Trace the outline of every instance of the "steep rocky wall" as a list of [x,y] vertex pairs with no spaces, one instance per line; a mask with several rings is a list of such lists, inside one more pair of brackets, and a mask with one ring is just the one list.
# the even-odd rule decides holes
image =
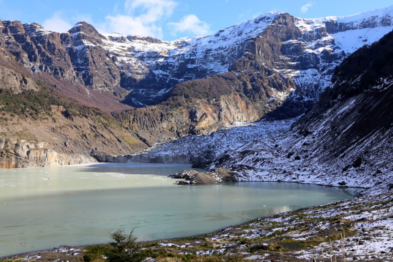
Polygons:
[[4,48],[12,54],[14,55],[16,60],[21,63],[32,72],[37,73],[48,73],[60,80],[68,80],[74,83],[82,83],[81,79],[79,78],[74,70],[70,57],[67,53],[67,49],[61,39],[60,34],[54,33],[48,34],[39,24],[25,24],[25,25],[18,21],[3,21],[1,25],[2,34],[7,37],[7,41],[5,41]]

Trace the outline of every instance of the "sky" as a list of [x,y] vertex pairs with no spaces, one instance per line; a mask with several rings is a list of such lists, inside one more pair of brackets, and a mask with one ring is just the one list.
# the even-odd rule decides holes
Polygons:
[[393,5],[392,0],[304,0],[111,0],[67,0],[63,1],[51,0],[0,0],[0,20],[18,20],[24,23],[38,23],[42,25],[48,30],[59,32],[66,32],[79,21],[84,21],[91,24],[102,33],[110,33],[115,32],[127,35],[133,35],[150,36],[169,41],[183,37],[208,35],[230,26],[252,19],[262,14],[272,11],[287,12],[295,16],[305,18],[315,18],[329,16],[344,16],[375,9],[382,8]]

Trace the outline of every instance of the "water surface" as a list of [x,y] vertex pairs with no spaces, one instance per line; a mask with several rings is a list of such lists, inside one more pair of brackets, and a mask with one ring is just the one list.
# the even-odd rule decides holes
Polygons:
[[191,167],[184,165],[136,164],[101,164],[97,165],[27,169],[0,170],[0,257],[18,253],[51,248],[61,245],[82,245],[108,242],[110,233],[119,228],[123,228],[127,231],[133,229],[139,240],[152,240],[188,236],[210,232],[227,226],[241,223],[259,217],[297,209],[304,207],[327,203],[353,197],[343,189],[307,185],[280,183],[243,183],[207,186],[178,186],[166,176]]

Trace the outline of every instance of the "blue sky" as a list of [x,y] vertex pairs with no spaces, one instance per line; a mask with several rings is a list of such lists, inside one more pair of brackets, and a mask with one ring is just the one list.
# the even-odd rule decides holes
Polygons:
[[386,7],[393,4],[392,0],[304,0],[207,0],[115,0],[111,1],[105,0],[68,0],[64,1],[50,0],[0,0],[0,20],[19,20],[25,23],[37,22],[52,31],[65,32],[77,22],[82,20],[92,24],[100,31],[105,33],[116,32],[124,34],[151,36],[166,40],[173,40],[181,37],[212,34],[223,28],[254,18],[259,15],[271,11],[278,11],[287,12],[298,17],[313,18],[328,16],[344,16],[374,9]]

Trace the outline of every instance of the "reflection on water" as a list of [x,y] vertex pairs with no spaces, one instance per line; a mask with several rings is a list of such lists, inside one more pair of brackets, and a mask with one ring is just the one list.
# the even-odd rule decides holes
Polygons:
[[111,232],[121,227],[127,231],[133,229],[139,240],[148,240],[179,237],[205,233],[227,226],[241,223],[259,217],[293,210],[308,206],[316,205],[351,198],[350,194],[340,189],[306,185],[279,183],[245,183],[211,186],[203,186],[191,187],[174,185],[174,181],[166,176],[190,167],[186,165],[124,164],[102,164],[100,165],[31,169],[0,170],[0,256],[48,248],[65,244],[70,245],[80,245],[109,242],[108,236]]

